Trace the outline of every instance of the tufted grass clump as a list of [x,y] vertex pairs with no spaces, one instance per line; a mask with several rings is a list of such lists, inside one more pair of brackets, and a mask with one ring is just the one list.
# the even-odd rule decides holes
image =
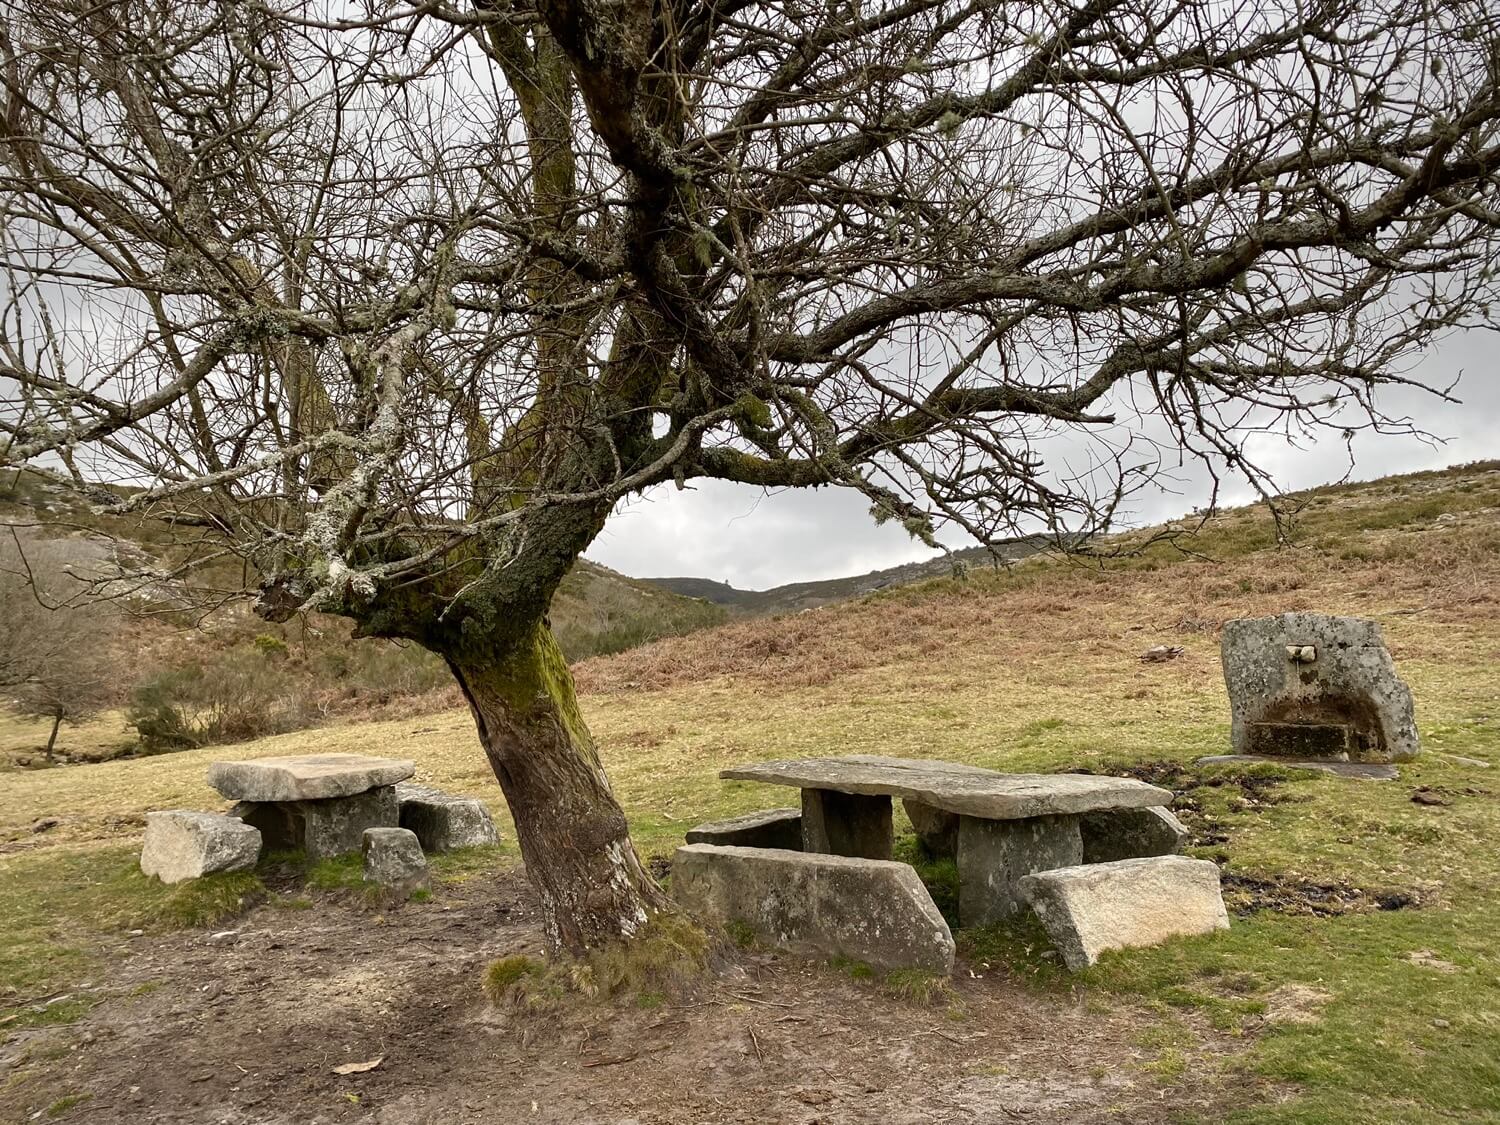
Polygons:
[[935,1006],[951,1001],[956,995],[951,979],[947,976],[916,968],[894,969],[884,976],[883,991],[897,999],[914,1005]]
[[534,1011],[551,1009],[572,998],[590,1001],[640,1001],[645,997],[648,1007],[659,1004],[691,987],[707,971],[711,944],[706,933],[685,916],[665,912],[654,915],[633,939],[614,943],[577,958],[560,958],[548,964],[526,955],[513,955],[494,962],[485,970],[483,989],[492,1002]]
[[522,983],[545,975],[546,967],[542,962],[523,954],[504,957],[493,962],[485,970],[483,981],[483,991],[492,1003],[499,1004],[508,1000],[522,999],[518,994]]

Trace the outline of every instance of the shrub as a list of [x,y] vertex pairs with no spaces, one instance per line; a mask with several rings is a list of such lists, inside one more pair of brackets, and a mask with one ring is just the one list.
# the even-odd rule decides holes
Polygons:
[[148,677],[134,688],[128,715],[146,752],[159,752],[246,740],[307,727],[315,716],[306,692],[280,661],[271,662],[258,652],[240,649],[229,651],[213,663],[178,666]]

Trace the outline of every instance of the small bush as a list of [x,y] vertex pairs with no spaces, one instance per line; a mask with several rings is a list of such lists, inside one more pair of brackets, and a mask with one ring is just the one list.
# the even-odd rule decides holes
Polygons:
[[239,648],[212,662],[175,667],[144,679],[133,691],[127,719],[137,730],[143,751],[152,753],[242,741],[307,727],[315,716],[306,694],[282,662],[268,660],[259,652]]
[[258,634],[254,638],[252,643],[255,649],[263,655],[269,657],[285,658],[289,652],[288,646],[282,638],[267,634]]

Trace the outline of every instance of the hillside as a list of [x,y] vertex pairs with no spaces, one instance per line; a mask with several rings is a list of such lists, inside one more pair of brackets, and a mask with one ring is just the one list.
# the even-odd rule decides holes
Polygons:
[[1457,622],[1500,601],[1500,461],[1310,490],[1285,497],[1290,522],[1280,530],[1263,505],[1226,510],[1201,525],[1194,518],[1111,538],[1091,556],[1037,556],[1004,571],[972,569],[962,578],[926,579],[804,614],[736,622],[693,636],[647,646],[627,656],[586,661],[575,670],[584,689],[609,692],[658,688],[725,677],[775,683],[826,684],[861,668],[927,663],[936,655],[991,650],[990,631],[1003,625],[1025,651],[1097,629],[1123,658],[1134,647],[1214,635],[1226,618],[1297,609],[1420,618],[1426,624]]
[[[243,589],[244,575],[239,561],[231,558],[196,569],[191,577],[174,577],[174,572],[190,559],[201,558],[215,545],[206,529],[176,522],[157,513],[127,517],[96,514],[87,501],[36,476],[12,471],[0,474],[0,526],[10,525],[31,536],[71,539],[78,564],[96,574],[143,571],[160,577],[142,584],[119,582],[119,592],[135,590],[162,609],[178,608],[182,613],[168,616],[176,625],[186,624],[199,604],[219,602]],[[686,632],[722,621],[726,614],[705,600],[681,596],[581,559],[559,589],[550,616],[563,649],[574,659],[617,651],[645,641]],[[209,613],[204,620],[210,631],[264,631],[269,627],[223,608]],[[316,618],[318,629],[338,631],[336,623]]]
[[847,577],[787,584],[761,591],[741,590],[723,582],[695,577],[654,578],[642,580],[683,596],[708,601],[740,615],[761,616],[801,611],[895,587],[975,569],[994,568],[1029,557],[1046,549],[1049,541],[1041,537],[1025,537],[997,543],[992,549],[983,547],[964,548],[942,556]]
[[[318,868],[297,883],[278,867],[243,875],[217,899],[197,899],[145,881],[134,867],[146,810],[224,807],[203,776],[222,749],[6,775],[0,810],[0,1066],[17,1059],[0,1090],[0,1120],[32,1118],[54,1103],[104,1109],[133,1083],[155,1098],[189,1097],[249,1120],[305,1120],[355,1094],[403,1119],[402,1083],[419,1083],[447,1120],[480,1095],[497,1119],[526,1116],[543,1099],[572,1121],[674,1098],[684,1120],[715,1120],[721,1104],[771,1120],[863,1120],[872,1104],[889,1120],[983,1120],[997,1105],[1046,1120],[1219,1121],[1270,1125],[1500,1120],[1500,785],[1500,463],[1304,492],[1287,544],[1261,507],[1224,512],[1192,539],[1117,558],[1034,558],[1004,572],[922,582],[806,613],[744,620],[579,664],[583,709],[638,845],[662,870],[690,825],[787,801],[787,791],[717,778],[731,764],[797,755],[862,752],[966,761],[1006,770],[1126,772],[1173,788],[1195,855],[1219,863],[1233,923],[1228,933],[1115,954],[1082,975],[1060,971],[1039,928],[1025,920],[957,933],[962,964],[953,980],[916,987],[856,965],[819,966],[753,949],[702,997],[663,1009],[662,997],[535,1018],[487,1005],[477,983],[486,961],[537,950],[534,907],[518,878],[514,830],[464,709],[300,732],[234,747],[234,757],[376,748],[416,759],[419,780],[487,800],[506,840],[498,851],[440,858],[431,900],[373,914],[345,869]],[[1227,746],[1228,715],[1217,651],[1223,620],[1296,608],[1376,617],[1415,697],[1425,752],[1393,782],[1348,781],[1297,771],[1196,766],[1193,760]],[[130,1060],[167,1053],[188,1080],[168,1090]],[[334,1058],[388,1060],[354,1087],[328,1072]],[[940,904],[951,903],[951,879],[936,865],[919,868]],[[1159,642],[1182,646],[1180,659],[1143,664],[1138,655]],[[494,1071],[504,1083],[454,1088],[450,1075]]]
[[[451,676],[438,658],[416,646],[352,637],[351,622],[317,613],[272,625],[254,616],[242,591],[254,578],[212,538],[212,529],[173,520],[159,512],[132,518],[97,514],[88,502],[31,474],[0,474],[0,564],[13,569],[4,586],[30,601],[18,574],[36,567],[56,601],[80,589],[70,574],[96,580],[111,600],[90,615],[108,619],[98,630],[110,654],[101,677],[110,708],[97,718],[62,729],[56,750],[59,761],[87,761],[128,752],[230,742],[355,718],[367,719],[440,710],[460,702]],[[575,660],[716,624],[728,614],[710,602],[684,597],[580,559],[555,596],[549,617],[564,652]],[[51,729],[48,721],[23,719],[0,707],[0,767],[39,764]]]

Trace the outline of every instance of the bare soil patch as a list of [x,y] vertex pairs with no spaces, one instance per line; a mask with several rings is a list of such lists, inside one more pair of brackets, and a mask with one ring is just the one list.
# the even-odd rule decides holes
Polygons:
[[[51,1108],[54,1120],[249,1125],[358,1121],[394,1125],[508,1121],[629,1123],[814,1122],[1169,1121],[1189,1114],[1217,1118],[1225,1107],[1270,1095],[1233,1073],[1232,1058],[1247,1046],[1185,1015],[1149,1013],[1080,988],[1070,995],[1040,992],[1000,972],[960,970],[953,1000],[934,1007],[903,1001],[835,969],[764,954],[742,953],[694,996],[614,1005],[573,1004],[559,1012],[532,1014],[493,1006],[480,995],[481,970],[492,959],[541,947],[529,891],[519,869],[440,890],[432,900],[381,914],[352,899],[323,897],[311,909],[259,906],[224,933],[197,931],[110,939],[108,974],[91,985],[104,999],[78,1024],[20,1032],[0,1049],[0,1120],[21,1122]],[[336,1075],[335,1067],[379,1060],[364,1073]],[[1178,1046],[1165,1066],[1161,1042]]]

